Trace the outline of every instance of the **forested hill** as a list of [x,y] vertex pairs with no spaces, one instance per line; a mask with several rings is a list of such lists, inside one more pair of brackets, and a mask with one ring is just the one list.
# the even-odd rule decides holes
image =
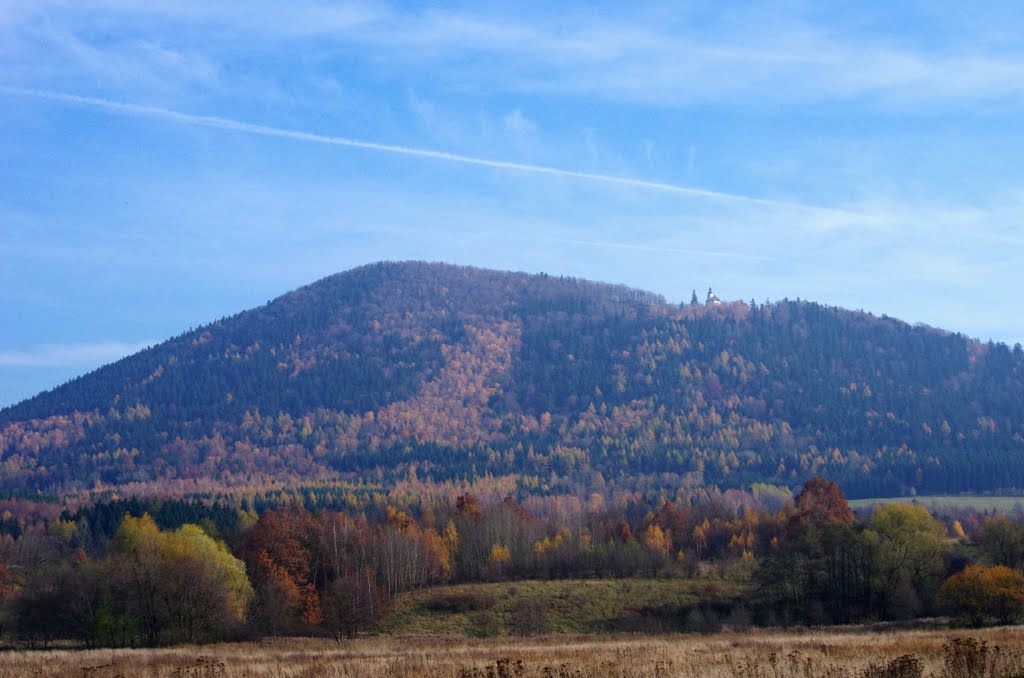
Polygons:
[[0,490],[60,492],[116,487],[172,492],[339,482],[409,489],[489,483],[503,491],[555,492],[656,491],[700,484],[734,488],[759,483],[794,486],[813,475],[834,477],[850,496],[1024,489],[1024,352],[894,320],[805,302],[697,304],[676,305],[648,292],[578,280],[423,263],[379,263],[331,276],[257,308],[192,331],[0,412]]

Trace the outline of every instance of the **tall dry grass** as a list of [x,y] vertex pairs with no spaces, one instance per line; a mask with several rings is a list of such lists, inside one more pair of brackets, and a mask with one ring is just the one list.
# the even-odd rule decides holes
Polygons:
[[79,676],[90,678],[149,676],[173,678],[249,678],[280,677],[374,678],[418,676],[429,678],[570,678],[608,677],[625,678],[930,678],[1012,678],[1024,676],[1024,628],[1014,627],[976,631],[816,632],[789,633],[771,632],[728,633],[716,635],[546,637],[542,638],[471,640],[443,637],[374,637],[339,643],[308,639],[269,640],[257,643],[139,650],[49,651],[13,651],[0,654],[0,678]]

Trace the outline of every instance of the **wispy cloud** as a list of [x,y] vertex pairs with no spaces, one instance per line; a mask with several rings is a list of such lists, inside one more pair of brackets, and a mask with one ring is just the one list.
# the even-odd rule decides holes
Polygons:
[[737,259],[753,261],[772,261],[773,257],[754,255],[733,251],[719,251],[646,244],[627,243],[623,242],[557,238],[551,237],[543,240],[566,244],[600,248],[629,250],[671,255],[679,255]]
[[10,350],[0,351],[0,367],[97,367],[135,353],[154,344],[154,341],[133,342],[104,341],[88,343],[46,344],[25,350]]
[[274,1],[252,0],[243,6],[232,3],[213,3],[200,0],[152,0],[142,3],[131,0],[91,0],[69,4],[61,0],[7,0],[0,8],[0,26],[26,23],[36,19],[52,22],[56,18],[74,19],[87,26],[110,24],[112,19],[120,19],[123,25],[131,25],[136,22],[153,28],[153,23],[174,28],[204,26],[223,34],[236,32],[258,37],[283,39],[312,37],[319,35],[336,35],[371,22],[380,21],[393,13],[388,9],[368,3],[328,3],[316,1],[299,0],[286,6]]
[[444,65],[452,80],[498,89],[551,94],[580,94],[663,105],[681,105],[712,102],[762,102],[803,104],[814,101],[846,101],[868,97],[890,104],[941,104],[1022,98],[1024,90],[1024,53],[1012,44],[994,45],[980,36],[981,29],[964,24],[942,27],[944,39],[929,46],[885,37],[887,32],[855,29],[864,19],[847,21],[832,11],[806,17],[753,3],[741,10],[720,13],[714,20],[687,16],[685,10],[669,18],[641,7],[623,16],[573,16],[553,12],[524,22],[513,16],[453,11],[390,14],[346,36],[352,43],[371,45],[382,52],[381,59],[401,62],[407,67]]
[[503,124],[506,130],[516,134],[531,134],[537,131],[537,126],[535,122],[524,115],[521,110],[516,108],[503,117]]
[[[1014,37],[1020,20],[1012,11],[980,21],[963,17],[935,22],[941,12],[904,10],[906,16],[883,23],[869,8],[812,11],[755,2],[708,17],[709,13],[682,7],[668,15],[658,8],[631,5],[628,13],[583,13],[562,9],[534,10],[528,18],[495,8],[406,9],[380,2],[333,4],[302,0],[284,6],[278,3],[126,2],[121,0],[75,3],[41,1],[0,4],[0,27],[55,74],[77,68],[104,82],[102,68],[128,75],[139,68],[182,78],[209,77],[241,55],[276,53],[285,57],[301,39],[308,63],[329,64],[339,53],[364,59],[405,79],[416,72],[453,89],[597,97],[608,100],[675,106],[713,103],[791,105],[832,101],[915,107],[925,103],[947,107],[987,101],[1020,103],[1024,96],[1024,55],[1016,38],[992,39],[995,25]],[[937,39],[925,42],[907,39],[925,23]],[[15,53],[7,66],[18,67],[30,60]]]
[[679,195],[707,200],[800,211],[819,215],[831,222],[838,220],[845,222],[878,223],[880,217],[841,209],[711,190],[676,184],[541,165],[508,161],[452,153],[438,150],[361,140],[256,124],[223,117],[191,114],[169,109],[51,91],[0,85],[0,93],[90,107],[122,115],[152,117],[178,123],[242,133],[430,159],[501,170],[559,177]]

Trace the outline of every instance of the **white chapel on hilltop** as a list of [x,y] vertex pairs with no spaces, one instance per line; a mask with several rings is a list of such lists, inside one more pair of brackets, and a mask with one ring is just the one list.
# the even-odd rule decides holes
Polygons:
[[721,300],[715,295],[710,287],[709,287],[705,304],[708,306],[714,306],[722,304]]

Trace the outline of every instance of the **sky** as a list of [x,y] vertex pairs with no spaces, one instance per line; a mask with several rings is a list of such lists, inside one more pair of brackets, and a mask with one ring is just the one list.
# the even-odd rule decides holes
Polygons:
[[424,260],[581,277],[643,288],[680,302],[712,285],[723,299],[804,299],[882,314],[1011,344],[1024,340],[1024,6],[1019,3],[852,2],[490,3],[355,3],[182,0],[0,0],[0,408],[159,341],[262,303],[327,275],[379,260]]

